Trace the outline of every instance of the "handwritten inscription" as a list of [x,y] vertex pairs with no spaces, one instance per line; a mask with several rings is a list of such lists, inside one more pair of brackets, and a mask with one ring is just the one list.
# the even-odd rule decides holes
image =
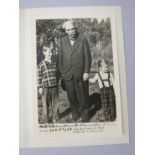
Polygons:
[[[55,132],[68,133],[87,133],[91,132],[89,133],[94,132],[103,132],[105,128],[105,124],[106,126],[109,124],[101,123],[89,123],[91,124],[87,123],[76,123],[72,124],[40,124],[39,126],[40,132],[48,133],[53,132],[51,133]],[[111,123],[110,125],[112,125]]]

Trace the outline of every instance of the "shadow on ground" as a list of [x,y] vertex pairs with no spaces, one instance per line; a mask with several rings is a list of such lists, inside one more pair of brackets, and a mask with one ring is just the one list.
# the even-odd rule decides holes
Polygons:
[[[99,93],[93,93],[93,94],[89,96],[89,102],[88,109],[86,109],[82,115],[83,121],[86,122],[87,122],[96,115],[97,111],[101,109],[102,108],[102,104],[101,100],[100,95]],[[63,118],[71,113],[71,109],[69,108],[65,109],[64,111],[60,113],[60,119]]]

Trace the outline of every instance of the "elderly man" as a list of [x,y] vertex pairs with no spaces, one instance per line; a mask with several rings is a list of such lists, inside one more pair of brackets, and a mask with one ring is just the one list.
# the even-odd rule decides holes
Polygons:
[[89,45],[87,40],[85,36],[79,33],[75,27],[74,28],[73,21],[71,20],[66,22],[63,24],[63,28],[67,31],[66,32],[67,35],[62,38],[60,44],[59,62],[60,70],[62,74],[62,76],[65,81],[66,88],[67,94],[71,109],[72,119],[73,121],[77,121],[81,116],[81,121],[85,121],[85,110],[87,109],[88,105],[88,94],[89,96],[88,89],[88,79],[90,70],[91,62],[91,55]]

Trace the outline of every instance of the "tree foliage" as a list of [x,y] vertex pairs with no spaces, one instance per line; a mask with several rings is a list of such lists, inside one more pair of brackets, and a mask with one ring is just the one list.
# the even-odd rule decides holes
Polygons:
[[[111,23],[110,18],[103,19],[100,21],[99,22],[97,18],[75,18],[74,20],[73,18],[74,24],[78,29],[78,30],[86,36],[89,42],[91,48],[91,52],[96,54],[92,54],[92,55],[96,55],[96,57],[102,55],[104,56],[106,54],[104,54],[107,48],[107,47],[111,47],[112,42],[111,37]],[[69,19],[45,19],[41,20],[37,20],[36,23],[37,46],[37,59],[39,63],[43,57],[42,52],[41,53],[43,44],[47,41],[51,42],[54,46],[56,50],[58,49],[59,45],[59,41],[65,34],[65,32],[63,28],[62,29],[62,24]]]

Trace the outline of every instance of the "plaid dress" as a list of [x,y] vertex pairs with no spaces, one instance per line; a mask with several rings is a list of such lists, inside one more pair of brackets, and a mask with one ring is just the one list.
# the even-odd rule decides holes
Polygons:
[[[104,80],[101,77],[100,73],[98,73],[100,78],[103,85],[103,88],[100,89],[102,103],[103,107],[104,117],[106,121],[111,121],[115,120],[116,116],[116,109],[115,96],[113,87],[110,83],[110,72],[108,72],[108,79]],[[105,87],[104,82],[104,81],[108,81],[109,85],[109,87]]]

